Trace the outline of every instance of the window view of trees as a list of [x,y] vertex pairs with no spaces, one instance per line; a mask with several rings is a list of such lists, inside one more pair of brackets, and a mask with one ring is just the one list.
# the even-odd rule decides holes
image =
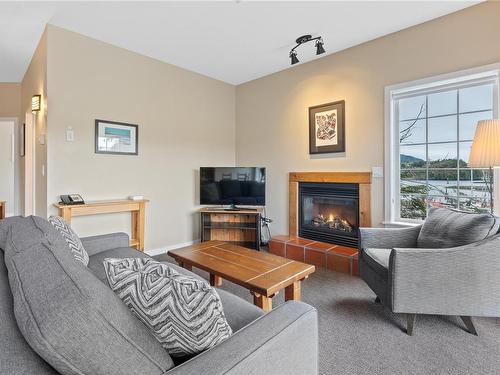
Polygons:
[[488,170],[468,168],[468,160],[477,122],[483,119],[491,119],[493,115],[493,84],[484,84],[476,86],[400,99],[398,103],[400,138],[400,217],[404,219],[425,219],[429,208],[433,206],[447,207],[476,212],[488,212],[491,204],[489,192],[492,187],[492,178]]

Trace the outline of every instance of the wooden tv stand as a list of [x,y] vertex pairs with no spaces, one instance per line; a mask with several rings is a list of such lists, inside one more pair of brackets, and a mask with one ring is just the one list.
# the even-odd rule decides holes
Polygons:
[[207,208],[200,209],[201,223],[201,242],[213,240],[217,240],[242,246],[255,249],[260,251],[261,223],[262,208],[252,209],[243,209],[235,211],[230,210],[226,210],[222,208]]

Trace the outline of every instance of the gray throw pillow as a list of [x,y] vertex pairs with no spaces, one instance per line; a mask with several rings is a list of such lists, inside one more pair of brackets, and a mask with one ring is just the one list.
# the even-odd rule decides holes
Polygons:
[[82,243],[79,237],[65,221],[62,217],[58,216],[51,216],[48,220],[57,230],[62,236],[68,245],[75,259],[81,262],[86,266],[88,265],[89,261],[89,256],[84,248]]
[[180,357],[199,353],[220,343],[230,337],[232,330],[227,322],[219,295],[207,282],[194,277],[182,274],[162,263],[146,258],[132,258],[118,259],[108,258],[103,261],[109,285],[112,289],[144,324],[149,327],[155,336],[172,357]]
[[172,359],[146,327],[135,317],[109,287],[96,278],[88,268],[77,262],[67,248],[67,244],[58,232],[47,220],[37,217],[28,217],[10,227],[5,250],[5,261],[14,302],[14,312],[18,327],[29,345],[46,361],[62,375],[86,374],[129,375],[161,375],[174,366]]
[[448,248],[466,245],[472,243],[482,240],[497,233],[499,228],[500,222],[495,216],[488,213],[473,213],[443,208],[434,207],[429,210],[429,214],[423,225],[418,237],[417,242],[418,248]]

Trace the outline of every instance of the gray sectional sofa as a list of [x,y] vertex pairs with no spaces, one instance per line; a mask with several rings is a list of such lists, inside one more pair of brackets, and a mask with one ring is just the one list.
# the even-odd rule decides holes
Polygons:
[[[255,306],[223,290],[218,289],[228,321],[234,333],[228,340],[184,362],[174,361],[149,332],[132,314],[107,285],[102,262],[105,257],[148,257],[128,246],[129,239],[126,234],[120,233],[84,238],[82,242],[90,257],[88,268],[75,260],[65,245],[64,241],[45,219],[34,217],[0,219],[0,374],[18,375],[25,374],[92,374],[139,374],[143,375],[184,374],[316,374],[318,370],[318,345],[317,312],[312,306],[298,302],[286,302],[266,314]],[[173,264],[168,264],[182,273],[198,276]]]

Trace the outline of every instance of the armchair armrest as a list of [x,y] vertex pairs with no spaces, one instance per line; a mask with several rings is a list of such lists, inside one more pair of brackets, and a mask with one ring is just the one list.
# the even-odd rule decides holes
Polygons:
[[414,248],[417,246],[417,239],[422,226],[418,226],[403,228],[359,228],[360,244],[360,249],[373,248],[381,248],[390,249],[395,247]]
[[94,255],[103,251],[116,248],[123,247],[129,247],[129,237],[126,233],[120,232],[108,234],[93,236],[81,238],[82,243],[89,256]]
[[439,249],[419,249],[397,248],[393,249],[390,257],[389,268],[389,280],[393,312],[472,316],[500,316],[500,258],[500,234],[472,244],[453,248]]
[[279,306],[235,333],[229,339],[182,364],[170,370],[165,374],[178,375],[194,375],[201,374],[208,375],[229,374],[233,375],[268,374],[318,374],[318,338],[317,315],[316,308],[300,302],[290,301]]

